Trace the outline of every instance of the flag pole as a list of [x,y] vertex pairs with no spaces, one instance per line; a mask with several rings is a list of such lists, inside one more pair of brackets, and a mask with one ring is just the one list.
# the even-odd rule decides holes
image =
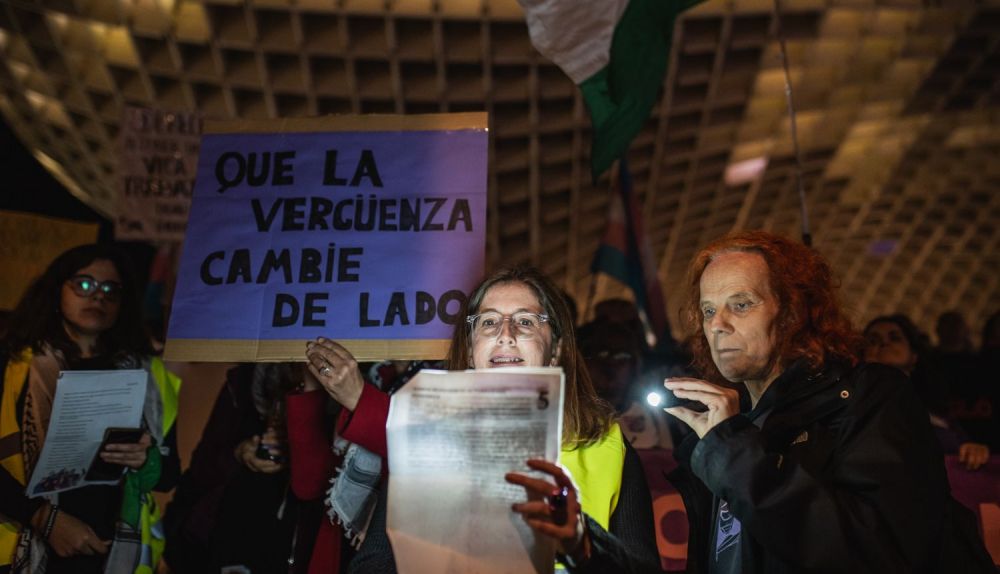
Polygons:
[[[586,302],[581,319],[582,321],[586,319],[591,311],[591,306],[596,303],[595,299],[597,294],[598,273],[592,269],[590,286]],[[620,163],[620,159],[614,162],[611,167],[611,174],[609,188],[609,192],[613,193],[615,184],[619,175]]]
[[803,169],[800,149],[797,134],[796,110],[794,106],[787,51],[781,16],[781,0],[774,0],[777,31],[785,82],[785,92],[790,124],[790,131],[795,159],[795,175],[800,204],[802,229],[802,241],[807,246],[811,246],[812,240],[806,202],[806,197],[803,180]]

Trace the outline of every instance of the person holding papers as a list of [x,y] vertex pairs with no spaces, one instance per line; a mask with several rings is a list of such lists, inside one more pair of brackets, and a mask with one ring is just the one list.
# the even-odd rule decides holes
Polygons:
[[[180,381],[157,359],[150,358],[152,350],[141,323],[140,303],[128,260],[123,253],[105,246],[87,245],[71,249],[58,257],[28,290],[9,319],[8,329],[0,345],[0,372],[4,375],[0,402],[0,514],[6,523],[0,526],[0,571],[86,574],[92,572],[154,572],[164,542],[152,534],[159,515],[149,490],[169,490],[180,473],[173,425]],[[143,431],[138,442],[110,443],[98,454],[101,460],[127,470],[122,481],[112,485],[93,485],[33,499],[27,499],[24,489],[44,444],[60,370],[104,370],[143,368],[149,372],[143,415]]]
[[[465,308],[466,321],[455,327],[448,359],[449,369],[458,370],[473,368],[561,366],[566,380],[561,464],[540,460],[527,461],[527,466],[549,476],[544,480],[515,472],[496,479],[522,486],[533,501],[513,505],[513,509],[539,534],[553,538],[557,544],[559,561],[572,572],[660,572],[655,540],[651,502],[640,462],[614,421],[614,408],[597,397],[578,349],[568,307],[553,282],[536,269],[520,267],[498,272],[485,280],[471,293]],[[332,397],[347,408],[338,422],[339,435],[384,459],[386,455],[385,425],[390,398],[371,385],[365,385],[352,355],[339,344],[322,338],[307,345],[308,370]],[[351,572],[395,572],[385,525],[385,496],[382,488],[363,542],[351,566]]]

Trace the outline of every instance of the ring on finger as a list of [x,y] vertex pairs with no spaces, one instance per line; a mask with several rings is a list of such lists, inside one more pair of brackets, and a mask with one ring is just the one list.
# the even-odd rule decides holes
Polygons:
[[324,364],[319,370],[320,374],[325,377],[329,377],[332,372],[332,370],[329,364]]

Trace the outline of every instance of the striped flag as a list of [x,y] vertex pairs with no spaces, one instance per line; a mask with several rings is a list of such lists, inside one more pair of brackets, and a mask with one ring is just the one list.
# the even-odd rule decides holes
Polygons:
[[658,347],[665,348],[673,345],[661,286],[657,274],[657,269],[649,243],[644,233],[638,201],[632,191],[632,183],[626,160],[622,159],[619,165],[619,175],[611,197],[608,224],[604,237],[595,254],[591,267],[592,273],[604,273],[627,285],[633,291],[636,303],[647,329],[655,335]]
[[623,156],[633,138],[638,134],[651,111],[664,78],[675,20],[680,14],[703,0],[518,0],[524,10],[532,43],[539,52],[560,67],[580,88],[591,117],[593,128],[591,170],[594,181],[618,159]]

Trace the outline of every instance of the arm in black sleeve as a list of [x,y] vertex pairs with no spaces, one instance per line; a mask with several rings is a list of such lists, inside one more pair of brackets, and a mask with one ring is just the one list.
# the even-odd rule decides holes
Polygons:
[[25,487],[21,484],[4,468],[0,466],[0,514],[17,522],[22,525],[26,525],[37,510],[46,500],[40,497],[30,500],[25,494]]
[[177,426],[175,424],[163,439],[161,451],[161,467],[160,478],[153,490],[160,492],[167,492],[173,489],[177,484],[180,474],[180,461],[177,446]]
[[876,375],[863,380],[841,395],[851,401],[843,412],[835,444],[830,445],[829,470],[806,469],[792,451],[784,456],[766,450],[763,434],[745,416],[735,416],[720,423],[699,441],[692,458],[692,470],[717,497],[727,500],[734,515],[742,521],[744,534],[750,534],[759,544],[797,570],[823,572],[918,572],[934,561],[948,489],[944,469],[924,409],[902,374],[876,370]]
[[656,543],[651,496],[638,455],[626,441],[626,450],[622,474],[622,483],[617,505],[610,519],[610,532],[605,530],[592,518],[586,517],[587,527],[591,542],[591,557],[583,564],[569,570],[574,573],[593,574],[611,572],[627,574],[661,573],[660,559]]

